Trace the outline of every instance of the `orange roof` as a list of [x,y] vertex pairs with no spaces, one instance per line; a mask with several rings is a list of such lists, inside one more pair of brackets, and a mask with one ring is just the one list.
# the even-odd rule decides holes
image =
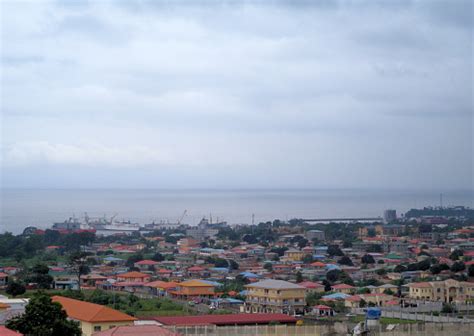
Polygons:
[[214,287],[214,285],[205,282],[200,280],[187,280],[189,281],[185,281],[178,284],[178,286],[183,287]]
[[134,271],[132,272],[125,273],[121,274],[118,274],[117,277],[122,278],[143,278],[150,277],[150,275],[139,272]]
[[311,262],[311,266],[318,267],[324,267],[327,265],[321,262],[317,261],[312,263]]
[[177,287],[178,283],[174,282],[170,282],[160,281],[159,280],[157,281],[150,282],[144,285],[147,287],[161,288],[166,289],[173,288]]
[[69,317],[77,320],[89,322],[123,322],[136,320],[137,319],[126,314],[108,307],[96,304],[59,296],[53,296],[52,300],[61,304]]
[[0,302],[0,309],[5,309],[10,308],[10,305],[9,305],[5,303]]

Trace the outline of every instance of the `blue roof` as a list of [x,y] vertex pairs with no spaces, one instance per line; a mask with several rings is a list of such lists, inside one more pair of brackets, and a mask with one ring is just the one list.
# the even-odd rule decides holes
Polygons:
[[251,272],[242,272],[238,275],[241,275],[247,278],[259,278],[260,276]]
[[324,299],[347,299],[345,298],[350,297],[350,295],[342,293],[334,293],[332,294],[331,294],[323,296]]
[[239,292],[239,295],[244,296],[246,296],[248,292],[247,290],[241,290],[243,291]]
[[326,257],[325,255],[315,254],[314,253],[313,258],[318,259],[325,259]]
[[326,267],[326,269],[331,270],[338,269],[339,271],[340,267],[337,265],[333,264],[327,264]]
[[212,271],[220,272],[224,272],[228,273],[229,271],[229,269],[225,267],[214,267],[209,269]]

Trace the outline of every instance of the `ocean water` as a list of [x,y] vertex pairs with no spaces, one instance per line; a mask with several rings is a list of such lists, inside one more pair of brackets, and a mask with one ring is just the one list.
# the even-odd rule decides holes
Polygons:
[[1,197],[0,232],[21,233],[26,226],[33,226],[44,228],[50,227],[52,223],[62,221],[74,215],[80,218],[87,212],[89,216],[110,216],[117,214],[116,220],[129,220],[143,224],[162,221],[176,222],[186,208],[187,214],[184,218],[183,223],[195,225],[204,217],[226,221],[230,224],[251,223],[253,214],[256,223],[276,219],[309,218],[372,217],[382,216],[384,209],[396,209],[399,215],[412,208],[420,208],[426,206],[436,206],[440,204],[440,193],[443,192],[443,205],[462,205],[474,208],[474,190],[444,191],[370,190],[325,190],[321,189],[299,190],[163,190],[143,189],[139,190],[121,189],[1,189]]

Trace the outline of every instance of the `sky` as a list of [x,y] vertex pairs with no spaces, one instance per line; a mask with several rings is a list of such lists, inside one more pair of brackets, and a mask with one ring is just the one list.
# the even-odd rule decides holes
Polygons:
[[358,188],[473,189],[473,6],[470,0],[356,1],[340,0],[302,1],[5,1],[1,2],[1,152],[2,186],[10,188]]

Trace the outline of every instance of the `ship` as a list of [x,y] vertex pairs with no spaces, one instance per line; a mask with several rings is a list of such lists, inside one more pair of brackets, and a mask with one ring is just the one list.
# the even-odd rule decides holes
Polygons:
[[140,224],[129,221],[122,220],[122,221],[115,220],[116,214],[109,219],[105,216],[96,218],[89,217],[88,213],[85,213],[83,222],[74,216],[74,215],[63,222],[54,223],[52,228],[56,230],[67,230],[72,232],[80,230],[94,230],[96,234],[105,236],[119,234],[131,234],[134,232],[139,232],[141,228]]

